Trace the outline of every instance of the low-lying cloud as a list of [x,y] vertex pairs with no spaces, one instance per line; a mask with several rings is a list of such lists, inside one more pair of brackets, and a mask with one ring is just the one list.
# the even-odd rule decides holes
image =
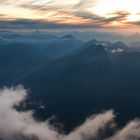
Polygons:
[[[20,102],[25,100],[27,96],[27,92],[23,87],[19,86],[18,87],[9,89],[5,88],[1,90],[0,91],[0,139],[3,140],[57,140],[92,140],[90,139],[97,140],[104,140],[102,139],[109,140],[139,140],[140,138],[140,120],[138,119],[134,120],[129,123],[123,128],[119,130],[116,127],[116,125],[114,119],[116,116],[112,110],[107,111],[90,117],[82,124],[78,127],[76,128],[70,133],[66,135],[61,133],[49,123],[49,120],[44,121],[46,122],[42,122],[36,121],[33,117],[33,111],[29,111],[21,112],[17,111],[14,107],[15,105],[19,105]],[[112,136],[108,136],[108,132],[112,132]]]

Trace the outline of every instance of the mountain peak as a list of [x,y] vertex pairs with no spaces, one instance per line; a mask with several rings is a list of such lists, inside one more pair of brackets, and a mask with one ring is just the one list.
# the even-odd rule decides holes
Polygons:
[[101,59],[100,60],[105,58],[106,55],[107,57],[107,52],[106,52],[104,47],[102,45],[98,45],[94,44],[90,46],[81,51],[78,55],[80,57],[86,60],[91,61],[99,59],[97,60]]
[[120,41],[117,42],[112,45],[118,47],[123,48],[127,48],[127,45],[124,43]]
[[96,39],[93,39],[89,41],[86,43],[86,47],[87,46],[95,45],[97,42],[97,40]]
[[123,52],[128,50],[128,46],[124,43],[120,41],[119,41],[115,43],[110,46],[109,47],[110,51],[114,53],[115,52],[119,53],[118,52],[120,53],[121,52]]
[[74,37],[70,34],[66,34],[68,35],[65,35],[61,38],[70,39],[74,39]]

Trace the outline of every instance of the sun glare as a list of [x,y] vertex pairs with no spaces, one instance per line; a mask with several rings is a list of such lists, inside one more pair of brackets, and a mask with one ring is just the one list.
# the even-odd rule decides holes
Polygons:
[[105,17],[109,17],[109,14],[119,11],[125,11],[129,13],[131,15],[127,17],[128,21],[136,21],[140,19],[140,0],[100,0],[98,1],[97,1],[95,6],[93,7],[92,8],[92,12],[97,14],[98,15]]

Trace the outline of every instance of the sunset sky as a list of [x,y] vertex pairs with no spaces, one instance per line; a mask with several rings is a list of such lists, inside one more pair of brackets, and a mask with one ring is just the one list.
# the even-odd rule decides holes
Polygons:
[[44,28],[48,29],[67,28],[123,28],[139,28],[140,22],[140,0],[0,0],[0,28]]

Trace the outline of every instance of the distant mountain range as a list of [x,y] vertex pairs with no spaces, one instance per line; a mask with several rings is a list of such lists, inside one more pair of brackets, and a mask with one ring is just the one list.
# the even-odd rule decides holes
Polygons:
[[[89,46],[85,43],[86,48],[78,53],[70,56],[61,58],[50,63],[43,68],[31,75],[22,80],[21,84],[22,83],[34,93],[32,96],[35,99],[40,100],[48,107],[47,110],[51,113],[47,115],[56,114],[61,120],[65,120],[70,126],[75,124],[74,120],[81,114],[81,118],[86,116],[92,109],[96,109],[96,111],[105,109],[114,108],[119,112],[123,114],[121,121],[123,122],[134,117],[135,115],[139,115],[139,113],[134,111],[128,112],[128,110],[132,107],[138,110],[139,101],[138,99],[138,95],[140,91],[139,85],[140,73],[140,53],[130,52],[123,52],[114,54],[108,52],[105,47],[101,45],[91,44]],[[70,114],[74,114],[72,118]],[[130,103],[133,102],[133,105]]]
[[[140,115],[139,112],[140,82],[140,55],[139,51],[134,50],[121,41],[114,43],[93,39],[85,43],[83,41],[76,39],[73,35],[69,34],[61,37],[45,35],[36,32],[30,35],[30,37],[23,34],[17,39],[17,35],[9,38],[6,34],[12,34],[8,32],[0,38],[0,86],[11,86],[19,84],[23,84],[31,93],[29,100],[41,101],[47,108],[43,110],[37,110],[36,115],[41,118],[45,118],[49,116],[56,115],[61,122],[65,121],[69,129],[78,124],[82,120],[91,113],[95,113],[102,110],[111,108],[115,109],[123,115],[120,120],[121,123]],[[34,108],[36,107],[29,104],[28,107]]]

